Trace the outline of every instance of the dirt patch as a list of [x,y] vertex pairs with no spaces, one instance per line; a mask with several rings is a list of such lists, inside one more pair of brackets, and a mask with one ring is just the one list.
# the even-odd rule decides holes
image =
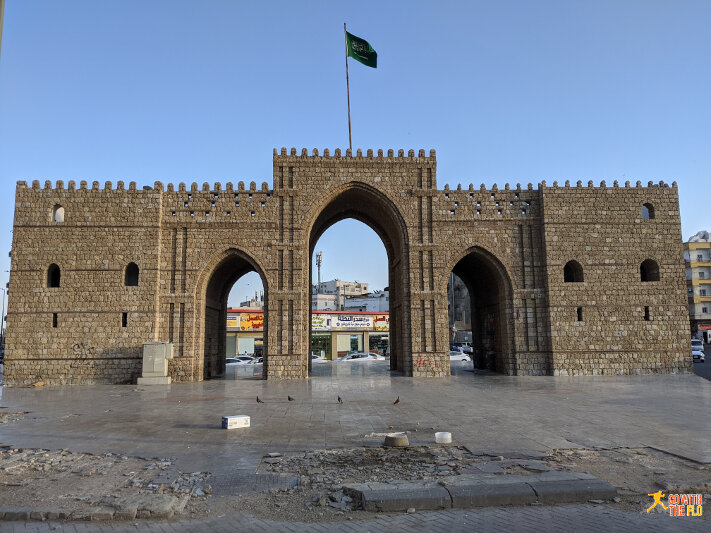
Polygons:
[[7,423],[16,422],[23,419],[29,412],[25,411],[13,412],[8,412],[0,411],[0,424],[3,424]]
[[[572,450],[555,450],[543,460],[553,468],[575,472],[585,472],[610,483],[618,489],[618,494],[621,501],[616,504],[617,508],[632,512],[644,511],[654,500],[648,495],[662,489],[664,493],[696,493],[705,494],[704,502],[711,502],[711,471],[708,466],[649,448],[619,448],[615,449],[595,450],[580,449]],[[709,517],[706,512],[703,517]]]
[[[272,454],[264,457],[256,473],[271,476],[294,476],[300,481],[294,488],[272,489],[261,492],[243,492],[239,486],[215,496],[210,482],[216,478],[209,472],[179,472],[170,459],[133,457],[113,454],[91,454],[31,449],[0,448],[0,497],[3,507],[29,507],[70,510],[88,516],[99,508],[118,508],[120,502],[148,501],[158,495],[174,496],[181,499],[179,518],[203,519],[238,512],[248,513],[256,517],[284,521],[323,522],[367,519],[376,515],[360,510],[342,490],[345,484],[376,481],[417,480],[443,481],[462,474],[483,473],[506,476],[533,474],[548,470],[558,470],[589,473],[616,486],[619,492],[619,502],[602,502],[628,512],[644,512],[652,500],[647,494],[658,491],[709,494],[711,477],[707,466],[647,448],[598,450],[555,450],[543,458],[478,455],[458,446],[415,446],[407,448],[362,447],[313,451],[286,455]],[[150,512],[140,512],[140,505],[136,518],[150,518]]]
[[[139,502],[137,507],[140,516],[140,495],[166,494],[184,498],[188,496],[204,494],[202,486],[209,473],[181,473],[172,469],[172,462],[167,459],[150,459],[113,454],[96,454],[74,453],[67,450],[18,449],[7,447],[0,449],[0,499],[3,507],[26,507],[70,511],[82,516],[87,516],[98,509],[119,509],[117,502],[127,501]],[[159,483],[164,478],[167,483]]]

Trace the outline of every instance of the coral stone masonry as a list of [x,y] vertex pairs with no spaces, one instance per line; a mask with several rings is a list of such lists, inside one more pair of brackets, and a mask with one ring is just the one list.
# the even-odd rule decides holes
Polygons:
[[606,375],[686,372],[691,370],[690,339],[677,184],[564,184],[469,188],[437,188],[435,153],[381,151],[320,153],[282,149],[273,155],[273,186],[251,184],[156,185],[137,189],[135,184],[39,182],[17,184],[7,326],[5,385],[136,382],[142,371],[142,344],[167,341],[173,344],[168,373],[173,382],[204,380],[224,374],[227,295],[233,283],[249,270],[261,275],[265,297],[265,378],[304,379],[309,373],[311,255],[317,239],[332,223],[352,217],[372,227],[385,243],[389,268],[391,368],[413,377],[449,376],[448,277],[453,270],[465,283],[471,296],[474,358],[476,366],[511,375]]

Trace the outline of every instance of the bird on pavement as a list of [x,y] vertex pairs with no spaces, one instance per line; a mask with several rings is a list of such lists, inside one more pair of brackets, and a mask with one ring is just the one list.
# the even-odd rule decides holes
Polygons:
[[343,401],[341,397],[340,398],[340,394],[337,399],[338,399],[338,403],[341,404],[343,403]]
[[401,400],[400,399],[399,395],[395,401],[394,400],[394,405],[395,405],[399,404]]
[[256,399],[257,403],[264,403],[257,395]]
[[286,397],[288,398],[288,401],[294,401],[294,398],[290,396]]

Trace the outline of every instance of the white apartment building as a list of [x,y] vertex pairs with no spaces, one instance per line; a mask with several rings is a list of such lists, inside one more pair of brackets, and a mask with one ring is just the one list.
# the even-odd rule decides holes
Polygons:
[[[334,295],[337,301],[337,305],[336,309],[320,309],[323,310],[344,310],[346,298],[368,294],[368,284],[355,281],[346,281],[335,279],[328,281],[322,282],[313,286],[312,291],[312,309],[315,309],[313,295]],[[328,300],[324,299],[324,302]]]
[[708,231],[700,231],[684,244],[684,255],[686,266],[686,276],[690,318],[692,335],[697,338],[703,336],[707,342],[711,342],[711,236]]
[[312,294],[312,304],[311,306],[312,312],[321,311],[339,311],[339,300],[337,294]]
[[248,300],[239,303],[239,308],[260,309],[264,308],[264,292],[255,291],[255,296]]
[[376,291],[362,296],[347,298],[345,302],[345,310],[354,311],[377,312],[389,312],[389,291]]

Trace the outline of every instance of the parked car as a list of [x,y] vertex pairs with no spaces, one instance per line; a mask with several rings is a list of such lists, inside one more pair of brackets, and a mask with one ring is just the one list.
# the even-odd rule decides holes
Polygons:
[[473,349],[470,344],[471,343],[465,342],[458,342],[453,344],[450,348],[453,351],[458,351],[470,354],[473,353]]
[[358,352],[356,353],[352,353],[338,359],[337,358],[337,362],[367,361],[385,360],[385,357],[379,354],[372,352]]
[[705,355],[704,351],[703,342],[699,339],[692,339],[692,356],[694,361],[697,361],[702,363],[705,362]]
[[254,359],[253,357],[245,355],[241,355],[239,356],[228,358],[226,360],[226,364],[247,364],[251,363]]
[[312,353],[311,356],[311,360],[312,364],[328,363],[330,361],[329,360],[325,358]]
[[246,364],[254,365],[263,364],[263,358],[264,357],[260,356],[252,359],[252,361],[250,361]]
[[455,361],[471,362],[472,359],[469,355],[462,352],[456,351],[450,351],[450,362]]

